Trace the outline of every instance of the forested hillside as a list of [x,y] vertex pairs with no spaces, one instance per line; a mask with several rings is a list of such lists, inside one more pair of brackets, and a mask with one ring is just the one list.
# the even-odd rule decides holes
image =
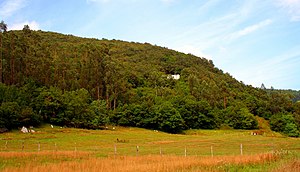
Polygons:
[[[144,43],[127,42],[115,40],[81,38],[52,32],[35,31],[25,28],[21,31],[0,32],[1,61],[0,68],[0,128],[12,129],[23,126],[38,125],[44,122],[51,123],[62,126],[97,129],[107,125],[133,126],[154,129],[174,133],[187,129],[214,129],[222,127],[230,127],[236,129],[255,129],[259,127],[255,116],[259,116],[269,120],[273,130],[281,132],[290,136],[299,136],[300,118],[300,103],[293,101],[293,95],[286,92],[253,88],[238,81],[228,74],[215,67],[212,61],[189,54],[185,54],[165,48]],[[180,75],[179,79],[172,77],[172,75]]]

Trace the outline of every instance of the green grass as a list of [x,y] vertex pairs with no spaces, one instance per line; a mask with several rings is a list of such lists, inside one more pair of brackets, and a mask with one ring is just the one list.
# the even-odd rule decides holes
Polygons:
[[[37,152],[40,144],[40,152],[47,151],[55,151],[84,152],[89,152],[89,156],[98,157],[110,157],[115,155],[115,146],[117,147],[117,156],[136,156],[136,146],[139,146],[139,150],[138,155],[159,155],[161,151],[163,155],[173,155],[184,156],[186,151],[188,156],[211,156],[211,148],[213,148],[213,156],[230,155],[240,155],[240,145],[243,144],[243,155],[251,155],[269,152],[279,150],[284,150],[288,151],[290,155],[286,158],[272,164],[267,165],[267,167],[261,165],[243,166],[224,166],[222,170],[232,169],[235,171],[245,171],[258,169],[258,171],[264,168],[276,167],[277,165],[286,163],[292,159],[300,157],[300,139],[296,138],[291,138],[285,137],[277,133],[269,132],[262,135],[251,136],[252,131],[240,130],[189,130],[182,134],[172,134],[137,128],[111,127],[107,130],[90,130],[67,128],[61,128],[56,126],[52,129],[49,124],[40,128],[36,128],[36,133],[31,133],[23,134],[18,131],[14,131],[7,133],[0,134],[0,152]],[[21,166],[26,163],[26,160],[16,157],[5,158],[0,161],[0,169],[9,166]],[[36,157],[35,159],[41,163],[57,163],[57,161],[70,161],[76,159],[62,156],[56,159],[44,157]],[[78,156],[77,159],[81,159],[86,157],[85,156]]]

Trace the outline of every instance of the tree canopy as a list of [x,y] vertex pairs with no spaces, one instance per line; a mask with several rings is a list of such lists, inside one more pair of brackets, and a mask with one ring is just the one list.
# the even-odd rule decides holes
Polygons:
[[[274,128],[274,130],[285,133],[291,128],[293,132],[292,136],[299,135],[299,107],[293,100],[293,94],[276,90],[258,89],[238,81],[230,75],[215,67],[211,60],[153,45],[146,43],[139,43],[114,40],[82,38],[70,35],[40,31],[32,31],[26,25],[22,31],[9,31],[5,33],[0,33],[2,39],[1,54],[0,115],[0,126],[10,129],[26,125],[37,125],[43,122],[50,122],[58,125],[65,126],[97,129],[109,124],[115,125],[132,126],[156,129],[172,133],[177,133],[189,128],[198,129],[213,129],[225,125],[238,129],[255,129],[259,127],[255,116],[259,116],[272,121],[271,125],[279,123],[274,116],[285,119],[277,114],[287,114],[289,118],[281,129]],[[176,74],[181,77],[175,79],[171,76]],[[294,120],[290,119],[291,115]]]
[[0,23],[0,32],[6,32],[7,30],[7,25],[8,24],[4,23],[3,19]]

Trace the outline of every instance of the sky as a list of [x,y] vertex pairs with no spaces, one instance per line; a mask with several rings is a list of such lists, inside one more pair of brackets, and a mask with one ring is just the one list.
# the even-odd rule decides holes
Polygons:
[[145,42],[213,60],[215,66],[228,73],[239,81],[243,81],[245,84],[260,87],[263,82],[268,89],[272,86],[276,89],[291,89],[300,90],[300,0],[0,0],[0,17],[8,26],[9,30],[21,30],[26,23],[33,30],[40,30],[56,32],[84,37],[114,39],[144,43]]

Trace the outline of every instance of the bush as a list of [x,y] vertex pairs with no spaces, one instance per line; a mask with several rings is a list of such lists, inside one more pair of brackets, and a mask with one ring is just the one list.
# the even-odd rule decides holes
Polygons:
[[292,137],[299,137],[300,133],[297,127],[294,123],[287,123],[284,129],[283,134],[284,132],[287,136]]
[[173,107],[173,105],[169,102],[164,102],[164,103],[157,105],[155,105],[155,115],[157,120],[156,120],[158,127],[159,130],[172,133],[178,133],[182,131],[184,125],[184,121],[181,116],[177,109]]
[[0,126],[1,128],[4,127],[8,129],[11,129],[19,127],[20,125],[19,118],[20,120],[20,111],[21,109],[17,102],[3,102],[0,107]]
[[280,113],[273,115],[270,119],[270,126],[273,131],[281,132],[282,133],[288,135],[286,136],[294,137],[298,137],[300,136],[299,129],[297,126],[294,116],[290,113]]
[[224,116],[225,118],[224,123],[231,127],[232,127],[235,129],[257,129],[258,127],[258,123],[256,119],[253,114],[250,113],[248,109],[244,107],[242,108],[231,106],[224,110]]

